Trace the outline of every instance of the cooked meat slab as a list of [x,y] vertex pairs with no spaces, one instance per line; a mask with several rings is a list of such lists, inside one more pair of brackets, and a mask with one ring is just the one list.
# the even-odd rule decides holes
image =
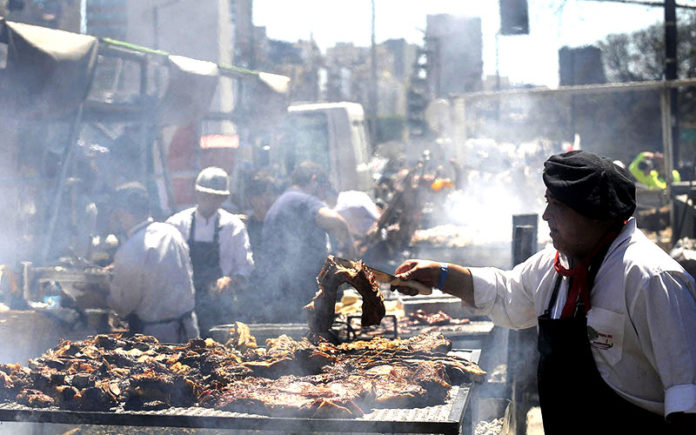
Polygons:
[[333,256],[329,254],[317,278],[319,289],[311,302],[304,308],[308,315],[309,330],[319,333],[329,331],[335,318],[335,307],[340,286],[347,283],[355,288],[362,298],[362,308],[361,323],[363,327],[379,324],[386,313],[384,301],[380,288],[371,271],[367,269],[362,261],[353,262],[353,267],[349,268],[338,265]]

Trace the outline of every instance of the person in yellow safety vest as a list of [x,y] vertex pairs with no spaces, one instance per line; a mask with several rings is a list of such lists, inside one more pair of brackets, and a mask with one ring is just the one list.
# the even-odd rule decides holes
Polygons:
[[[666,189],[667,185],[667,181],[665,180],[664,157],[662,153],[656,152],[654,153],[645,151],[638,154],[629,166],[629,170],[638,182],[644,185],[649,189],[653,190],[662,189]],[[679,172],[675,169],[672,170],[672,182],[680,182],[681,178]]]

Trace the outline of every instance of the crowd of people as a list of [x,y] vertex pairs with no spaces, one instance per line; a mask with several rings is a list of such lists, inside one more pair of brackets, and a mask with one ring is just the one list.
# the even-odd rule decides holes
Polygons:
[[[351,258],[356,256],[353,238],[379,216],[375,205],[360,196],[365,205],[344,199],[339,210],[333,208],[339,195],[333,188],[324,169],[315,163],[307,161],[299,164],[291,175],[289,187],[280,192],[277,180],[261,171],[250,178],[247,191],[250,210],[245,221],[221,206],[230,196],[230,178],[224,169],[216,167],[204,168],[195,180],[196,205],[171,215],[163,222],[155,222],[148,212],[148,191],[139,183],[126,183],[116,189],[113,214],[126,237],[116,254],[113,268],[114,278],[108,303],[122,318],[127,319],[131,332],[147,332],[167,341],[182,341],[197,335],[209,336],[214,326],[237,321],[304,322],[303,306],[311,300],[317,290],[315,278],[330,250]],[[201,330],[188,327],[191,318]],[[154,304],[164,305],[168,309],[155,309]],[[357,212],[363,208],[370,209],[366,214]]]

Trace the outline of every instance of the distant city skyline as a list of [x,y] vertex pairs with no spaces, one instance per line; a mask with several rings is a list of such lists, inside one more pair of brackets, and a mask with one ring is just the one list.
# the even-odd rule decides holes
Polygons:
[[[528,0],[530,35],[496,36],[500,22],[498,0],[375,0],[375,15],[376,43],[390,39],[405,38],[408,42],[421,45],[426,23],[426,16],[430,14],[448,14],[459,16],[480,17],[482,21],[484,76],[491,76],[496,74],[496,38],[498,42],[499,74],[515,84],[525,83],[554,87],[558,85],[558,50],[564,46],[575,47],[593,44],[613,33],[629,33],[663,21],[663,8],[631,4],[585,0]],[[339,42],[348,42],[358,46],[369,47],[371,35],[371,0],[254,0],[253,21],[256,26],[265,26],[269,38],[290,41],[314,39],[323,51]]]

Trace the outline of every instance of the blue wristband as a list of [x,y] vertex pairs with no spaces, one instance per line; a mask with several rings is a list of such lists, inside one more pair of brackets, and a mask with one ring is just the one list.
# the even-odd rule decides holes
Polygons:
[[442,290],[443,287],[448,273],[448,264],[446,263],[441,263],[441,273],[440,277],[439,282],[436,288]]

